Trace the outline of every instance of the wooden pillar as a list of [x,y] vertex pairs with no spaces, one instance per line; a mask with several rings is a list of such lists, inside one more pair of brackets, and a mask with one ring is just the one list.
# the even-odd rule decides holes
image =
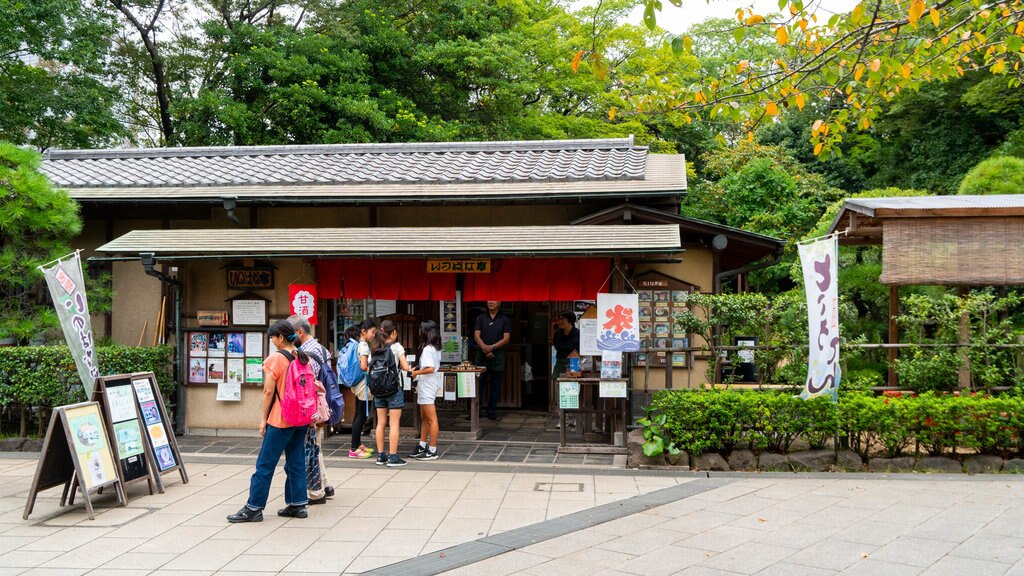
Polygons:
[[[889,304],[889,308],[888,339],[890,344],[897,344],[899,340],[899,333],[898,326],[895,319],[899,312],[899,285],[890,285]],[[898,354],[898,349],[894,347],[888,348],[888,375],[887,382],[888,386],[894,387],[898,385],[897,376],[895,370],[895,364]]]
[[[957,350],[960,361],[958,371],[958,387],[962,390],[972,388],[972,374],[969,355],[970,333],[970,321],[969,314],[965,311],[960,317],[958,321],[958,344],[960,345]],[[969,287],[958,287],[958,296],[962,299],[969,294]]]

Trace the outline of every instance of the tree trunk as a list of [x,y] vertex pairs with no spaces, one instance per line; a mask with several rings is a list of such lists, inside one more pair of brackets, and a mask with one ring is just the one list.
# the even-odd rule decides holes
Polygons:
[[113,6],[119,10],[130,22],[139,33],[150,59],[158,104],[158,110],[160,121],[160,129],[163,145],[172,145],[174,131],[172,118],[169,111],[170,105],[170,90],[167,80],[163,59],[156,44],[155,35],[155,26],[164,6],[164,0],[159,0],[147,25],[143,24],[121,0],[110,0]]

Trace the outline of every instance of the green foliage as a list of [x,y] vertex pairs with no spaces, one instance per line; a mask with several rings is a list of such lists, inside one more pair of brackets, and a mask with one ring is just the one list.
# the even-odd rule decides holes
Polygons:
[[963,195],[990,194],[1024,194],[1024,158],[1009,156],[998,156],[984,160],[971,169],[963,179],[957,193]]
[[[72,357],[66,346],[18,346],[0,348],[0,406],[15,404],[31,406],[52,407],[87,400]],[[168,346],[152,347],[101,346],[96,348],[98,364],[102,375],[153,371],[161,389],[166,395],[174,390],[173,373],[173,348]]]
[[13,338],[22,342],[35,338],[45,338],[48,332],[57,326],[56,316],[46,297],[46,288],[42,275],[36,267],[70,252],[69,243],[82,227],[77,204],[63,191],[54,190],[39,169],[40,156],[36,153],[0,141],[0,338]]
[[992,289],[973,291],[960,297],[944,291],[934,295],[914,294],[903,299],[903,312],[896,319],[904,335],[903,340],[916,344],[931,344],[946,345],[959,343],[961,323],[965,317],[970,345],[959,350],[953,347],[929,348],[915,346],[901,350],[895,366],[902,386],[916,391],[939,390],[951,390],[958,385],[957,370],[965,359],[971,368],[972,386],[976,388],[1021,384],[1022,378],[1017,366],[1018,351],[995,346],[1018,343],[1017,333],[1024,313],[1024,298],[1017,292],[998,294]]
[[659,391],[650,406],[648,418],[638,422],[660,440],[651,446],[647,456],[657,456],[657,444],[696,454],[715,451],[727,452],[737,448],[786,452],[798,438],[807,441],[812,448],[820,448],[839,438],[863,456],[878,455],[893,457],[909,453],[938,455],[967,450],[989,454],[1020,455],[1024,449],[1024,397],[1018,394],[998,396],[925,393],[919,396],[892,395],[879,397],[860,393],[840,393],[838,404],[822,397],[807,401],[788,394],[763,391],[706,390]]
[[118,99],[117,91],[108,84],[107,57],[114,29],[110,13],[89,1],[3,0],[0,4],[0,140],[46,148],[54,147],[79,148],[111,144],[127,132],[115,117],[114,108]]

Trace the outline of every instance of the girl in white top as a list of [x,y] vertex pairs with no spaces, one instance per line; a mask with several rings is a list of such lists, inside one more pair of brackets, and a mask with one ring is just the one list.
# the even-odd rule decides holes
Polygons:
[[[352,391],[356,398],[356,402],[352,427],[351,447],[347,457],[363,459],[370,458],[375,451],[361,443],[362,430],[368,416],[369,408],[368,404],[372,399],[364,376],[364,380],[352,387]],[[377,329],[373,319],[366,319],[357,325],[359,332],[358,352],[361,368],[365,374],[369,367],[370,348],[369,343],[375,336]]]
[[417,401],[421,415],[421,431],[419,444],[409,456],[418,460],[434,460],[438,458],[437,449],[437,440],[439,432],[439,426],[434,402],[442,383],[442,375],[439,371],[441,357],[440,353],[441,341],[437,324],[432,321],[421,322],[420,335],[420,350],[418,355],[419,367],[410,374],[417,379]]

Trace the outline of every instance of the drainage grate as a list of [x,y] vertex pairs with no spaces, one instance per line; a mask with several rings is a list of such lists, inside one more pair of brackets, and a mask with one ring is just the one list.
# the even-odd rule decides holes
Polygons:
[[559,482],[539,482],[535,484],[534,491],[543,492],[583,492],[583,483]]

